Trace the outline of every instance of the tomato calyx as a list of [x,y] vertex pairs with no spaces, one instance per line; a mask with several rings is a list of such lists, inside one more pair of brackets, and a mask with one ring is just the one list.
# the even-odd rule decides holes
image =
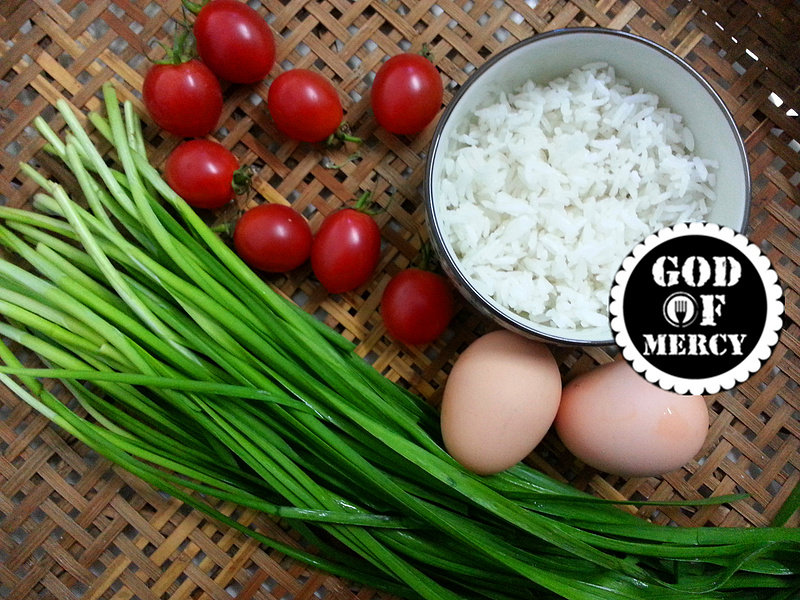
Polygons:
[[352,135],[349,124],[344,120],[339,126],[326,140],[325,145],[332,148],[340,146],[346,142],[350,142],[359,144],[363,142],[363,140],[356,136]]
[[249,166],[243,166],[234,171],[231,184],[235,194],[240,195],[247,193],[251,188],[253,172]]
[[370,191],[365,191],[356,199],[355,203],[352,207],[352,209],[370,216],[374,216],[385,211],[385,209],[376,202],[372,200],[373,193]]
[[168,65],[178,65],[187,62],[196,57],[194,49],[194,39],[191,35],[191,26],[185,21],[179,24],[180,28],[175,38],[172,48],[160,41],[157,42],[165,51],[168,56],[164,59],[156,61],[151,61],[155,64]]
[[428,44],[424,42],[421,49],[418,54],[420,55],[428,60],[435,65],[434,56]]
[[208,0],[204,0],[203,2],[193,2],[189,0],[182,0],[182,4],[185,9],[194,14],[197,15],[208,2]]
[[230,221],[224,221],[209,227],[210,230],[220,235],[220,237],[227,238],[231,238],[234,227],[236,222],[243,212],[244,211],[238,211],[238,215],[236,220]]

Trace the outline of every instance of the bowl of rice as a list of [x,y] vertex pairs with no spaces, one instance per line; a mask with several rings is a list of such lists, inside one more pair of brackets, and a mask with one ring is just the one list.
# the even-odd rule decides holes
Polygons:
[[657,44],[633,34],[599,28],[569,28],[541,34],[504,49],[472,73],[447,106],[438,123],[427,160],[424,188],[427,221],[433,245],[446,273],[469,302],[502,326],[524,335],[562,345],[609,345],[614,342],[607,315],[610,287],[622,261],[638,242],[665,226],[694,221],[714,222],[743,233],[749,213],[750,191],[749,169],[744,145],[733,118],[716,92],[689,64]]

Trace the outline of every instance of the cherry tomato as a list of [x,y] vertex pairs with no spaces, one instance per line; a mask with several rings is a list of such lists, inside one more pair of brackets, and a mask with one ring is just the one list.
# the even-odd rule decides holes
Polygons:
[[376,75],[371,90],[371,105],[378,123],[384,128],[392,133],[409,135],[418,133],[430,123],[439,111],[443,98],[443,87],[440,75],[435,66],[426,58],[418,54],[405,53],[392,57],[381,66]]
[[234,246],[239,256],[251,267],[259,270],[273,273],[290,271],[298,267],[308,259],[313,238],[309,224],[303,216],[291,207],[279,204],[262,204],[247,211],[239,220],[234,231]]
[[386,287],[383,293],[380,310],[387,331],[392,338],[408,345],[418,345],[432,342],[444,332],[453,316],[454,308],[451,289],[445,279],[436,273],[415,268],[409,268],[397,274]]
[[268,74],[274,64],[275,54],[275,44],[273,35],[268,25],[258,12],[246,4],[237,0],[213,0],[201,8],[197,16],[193,28],[198,53],[205,64],[220,78],[235,83],[253,83],[263,80]]
[[329,293],[343,293],[357,288],[366,283],[374,271],[380,258],[381,240],[379,227],[372,217],[364,212],[351,208],[345,208],[327,217],[323,222],[314,238],[311,253],[311,263],[314,274]]
[[181,143],[168,156],[165,166],[165,178],[170,187],[190,205],[197,208],[214,209],[221,207],[231,200],[236,193],[234,186],[234,178],[239,168],[238,160],[228,149],[214,141],[203,139],[196,139]]
[[269,87],[267,105],[278,130],[293,139],[306,142],[318,142],[326,139],[337,130],[343,120],[343,111],[339,97],[333,85],[323,76],[315,72],[300,68],[287,71],[278,76]]
[[223,104],[221,88],[219,82],[212,72],[200,61],[194,59],[178,64],[157,64],[150,68],[145,77],[142,90],[144,103],[151,117],[161,128],[179,137],[204,137],[215,129],[220,118]]

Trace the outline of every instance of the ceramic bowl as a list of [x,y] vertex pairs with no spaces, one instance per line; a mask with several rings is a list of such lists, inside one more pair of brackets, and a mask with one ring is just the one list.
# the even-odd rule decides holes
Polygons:
[[718,161],[716,199],[707,220],[743,232],[749,215],[750,192],[749,168],[743,142],[732,116],[719,96],[697,71],[676,55],[655,43],[633,34],[599,28],[571,28],[544,33],[522,41],[499,52],[474,71],[449,102],[436,127],[427,161],[424,188],[427,221],[433,245],[442,266],[460,292],[471,304],[503,326],[522,335],[563,345],[609,345],[614,342],[610,326],[567,330],[536,323],[505,308],[490,297],[484,296],[461,268],[450,241],[445,239],[441,222],[440,187],[444,158],[453,142],[454,133],[461,123],[471,118],[478,107],[496,97],[500,90],[513,91],[529,79],[543,85],[589,63],[605,62],[614,67],[618,77],[627,79],[634,89],[640,88],[658,95],[662,105],[681,115],[695,138],[695,155]]

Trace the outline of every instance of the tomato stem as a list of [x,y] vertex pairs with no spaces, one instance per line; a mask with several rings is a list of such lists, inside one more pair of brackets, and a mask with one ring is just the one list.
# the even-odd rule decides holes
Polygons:
[[347,156],[341,163],[333,163],[331,159],[326,157],[323,163],[323,167],[327,169],[336,170],[341,169],[344,165],[354,161],[362,157],[360,151],[356,151]]
[[437,273],[441,271],[439,263],[429,240],[427,240],[422,243],[418,254],[412,262],[412,266],[415,266],[421,270],[433,272]]
[[[383,196],[389,199],[384,202],[385,206],[377,203],[373,199],[374,191],[365,191],[357,198],[353,209],[373,217],[374,216],[386,212],[389,205],[393,202],[394,198],[393,194],[390,191]],[[377,189],[377,181],[375,184],[375,189]]]
[[354,207],[356,211],[368,213],[369,207],[371,203],[372,191],[365,191],[358,198]]
[[365,191],[358,197],[354,206],[354,210],[361,212],[370,216],[374,216],[385,211],[386,209],[372,200],[373,195],[373,191]]
[[337,129],[327,139],[325,143],[329,147],[336,147],[345,142],[360,143],[363,141],[361,138],[351,135],[351,131],[349,125],[346,121],[343,121]]

